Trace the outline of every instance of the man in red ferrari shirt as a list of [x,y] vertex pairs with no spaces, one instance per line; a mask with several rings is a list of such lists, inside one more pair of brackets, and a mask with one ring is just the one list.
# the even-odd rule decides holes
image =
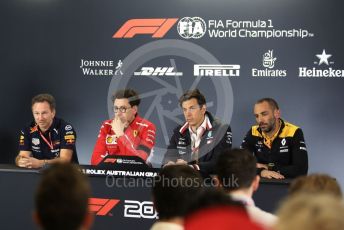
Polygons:
[[137,93],[131,89],[125,89],[117,91],[113,96],[112,99],[114,107],[114,111],[115,115],[113,119],[104,121],[101,126],[99,134],[93,152],[91,160],[91,165],[97,165],[108,155],[137,156],[146,161],[154,146],[155,142],[156,128],[154,124],[144,119],[138,115],[138,107],[140,103],[140,99]]

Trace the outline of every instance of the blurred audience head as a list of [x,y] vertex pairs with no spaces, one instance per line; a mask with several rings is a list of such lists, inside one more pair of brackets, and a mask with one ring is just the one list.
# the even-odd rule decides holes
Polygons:
[[336,180],[328,175],[324,174],[310,174],[310,175],[298,177],[292,182],[289,188],[289,194],[292,195],[302,192],[307,193],[328,193],[340,198],[342,198],[342,192],[340,186]]
[[286,199],[282,204],[277,213],[279,220],[276,225],[274,229],[279,230],[340,230],[344,229],[344,206],[342,200],[336,197],[329,194],[317,194],[313,193],[309,194],[303,193],[299,193]]
[[187,165],[169,165],[162,169],[157,177],[155,177],[152,192],[154,205],[159,215],[159,220],[168,220],[174,218],[183,218],[187,209],[189,204],[192,200],[202,188],[203,181],[201,176],[199,172]]
[[44,171],[35,195],[35,205],[34,220],[42,229],[49,230],[69,230],[88,229],[91,227],[93,220],[93,215],[88,212],[88,200],[90,196],[90,186],[86,176],[82,174],[78,167],[69,163],[57,163],[52,165]]
[[240,189],[247,189],[253,186],[255,191],[259,185],[259,176],[257,176],[256,161],[255,157],[245,149],[227,149],[221,153],[217,161],[216,170],[220,186],[226,191],[229,192]]

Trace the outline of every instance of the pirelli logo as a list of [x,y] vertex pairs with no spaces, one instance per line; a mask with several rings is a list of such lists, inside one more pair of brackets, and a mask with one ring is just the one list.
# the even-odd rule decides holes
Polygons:
[[173,25],[177,22],[178,18],[156,18],[152,19],[131,19],[125,22],[122,26],[113,36],[113,38],[132,38],[137,35],[142,34],[152,34],[153,39],[154,38],[160,38],[164,37],[166,33],[170,30]]
[[197,76],[224,77],[239,76],[240,74],[240,65],[224,65],[206,64],[196,64],[198,65],[194,65],[194,76]]
[[96,212],[94,213],[98,216],[104,216],[108,215],[113,208],[118,204],[120,200],[114,199],[93,198],[90,198],[89,201],[89,211],[92,212]]

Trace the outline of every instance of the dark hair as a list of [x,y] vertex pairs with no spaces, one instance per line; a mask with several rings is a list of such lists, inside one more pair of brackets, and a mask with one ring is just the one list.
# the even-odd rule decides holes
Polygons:
[[227,149],[222,152],[218,158],[216,165],[216,171],[221,184],[226,191],[231,191],[243,188],[248,188],[251,184],[256,176],[256,164],[257,162],[255,157],[251,153],[244,149]]
[[340,198],[342,198],[342,192],[340,186],[336,180],[336,179],[328,175],[324,174],[313,174],[305,176],[301,176],[292,181],[289,188],[289,195],[293,195],[299,193],[328,193]]
[[124,89],[122,89],[117,91],[117,92],[113,94],[112,98],[112,102],[113,102],[117,99],[123,99],[125,98],[129,100],[129,104],[132,106],[138,106],[140,103],[140,99],[138,94],[135,90],[128,88]]
[[53,96],[49,94],[39,94],[37,95],[32,98],[31,105],[32,106],[36,103],[47,102],[49,105],[51,110],[55,110],[56,106],[56,104],[55,100]]
[[265,102],[267,102],[274,111],[276,109],[279,110],[279,108],[278,104],[274,99],[270,98],[261,98],[263,99],[259,99],[255,104],[259,104]]
[[78,167],[69,163],[57,163],[52,165],[44,171],[42,178],[38,186],[35,196],[35,204],[37,213],[43,229],[48,230],[72,230],[79,229],[88,211],[88,200],[90,196],[90,187],[86,176],[81,173]]
[[187,91],[180,97],[179,102],[180,106],[182,106],[182,103],[185,101],[195,98],[197,101],[199,106],[202,106],[206,104],[206,100],[204,96],[198,89],[193,89],[195,90],[191,90]]
[[154,180],[152,191],[154,203],[156,209],[159,215],[159,219],[168,219],[176,217],[184,217],[189,204],[194,196],[201,190],[203,181],[201,176],[198,171],[194,170],[190,166],[186,165],[170,165],[164,167],[160,172],[158,176]]

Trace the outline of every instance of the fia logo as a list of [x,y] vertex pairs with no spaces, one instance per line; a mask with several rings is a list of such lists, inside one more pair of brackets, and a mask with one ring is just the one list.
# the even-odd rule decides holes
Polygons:
[[186,39],[195,38],[193,39],[198,39],[202,37],[203,37],[206,32],[206,24],[204,20],[202,18],[198,17],[184,17],[179,21],[177,26],[177,30],[180,36]]
[[263,66],[267,68],[271,68],[270,69],[274,68],[274,65],[277,58],[275,57],[273,57],[273,50],[268,50],[268,52],[266,52],[263,56]]

